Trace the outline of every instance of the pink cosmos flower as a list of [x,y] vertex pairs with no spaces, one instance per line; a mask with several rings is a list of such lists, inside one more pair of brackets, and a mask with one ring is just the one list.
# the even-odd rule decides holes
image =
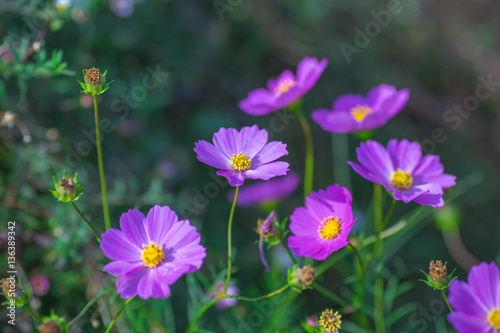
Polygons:
[[402,200],[406,203],[411,201],[434,207],[441,207],[444,203],[442,198],[443,189],[455,185],[455,176],[444,173],[444,167],[439,161],[439,156],[433,155],[422,156],[421,146],[417,142],[399,141],[392,138],[385,149],[380,143],[369,140],[356,149],[357,156],[361,165],[352,162],[348,162],[356,172],[370,181],[383,185],[388,191],[392,192],[395,200]]
[[308,257],[318,260],[324,260],[333,252],[338,250],[350,242],[347,238],[350,231],[356,220],[353,220],[352,207],[352,197],[348,189],[335,184],[324,190],[313,192],[305,200],[305,207],[296,208],[294,212],[290,217],[291,222],[290,229],[293,235],[288,238],[289,245],[293,253],[301,256]]
[[356,94],[349,94],[338,97],[334,102],[332,106],[332,110],[326,109],[320,109],[313,111],[312,118],[326,131],[338,133],[348,133],[372,130],[384,125],[397,114],[401,111],[409,98],[409,92],[407,88],[399,91],[392,85],[382,84],[377,87],[371,89],[368,93],[366,99],[364,96]]
[[115,260],[104,266],[103,270],[114,276],[119,276],[116,283],[118,295],[127,300],[137,295],[142,299],[155,298],[166,298],[170,296],[170,285],[174,284],[182,275],[196,271],[201,268],[204,259],[206,255],[206,248],[199,244],[201,238],[195,227],[190,225],[188,220],[179,220],[176,214],[167,206],[161,207],[157,205],[150,209],[146,218],[139,210],[130,210],[120,216],[120,230],[111,228],[102,234],[102,241],[100,247],[106,257]]
[[481,264],[473,266],[470,270],[468,275],[467,282],[454,280],[450,286],[448,298],[453,311],[447,315],[447,319],[453,326],[458,333],[500,333],[500,269],[494,262],[490,263],[482,262]]
[[216,174],[227,178],[231,186],[242,186],[245,178],[267,180],[276,176],[281,176],[287,174],[289,163],[274,160],[289,154],[284,143],[275,141],[268,143],[268,134],[266,130],[261,130],[255,125],[251,127],[243,127],[240,132],[233,128],[226,129],[222,128],[213,135],[213,144],[203,140],[198,141],[195,145],[194,151],[197,153],[197,157],[199,161],[219,169]]
[[242,100],[239,104],[240,109],[251,115],[264,115],[283,108],[287,106],[304,95],[314,86],[326,67],[328,63],[327,59],[318,60],[317,58],[306,57],[298,64],[296,77],[290,70],[283,71],[277,79],[269,79],[267,83],[267,89],[261,88],[250,92],[246,99]]

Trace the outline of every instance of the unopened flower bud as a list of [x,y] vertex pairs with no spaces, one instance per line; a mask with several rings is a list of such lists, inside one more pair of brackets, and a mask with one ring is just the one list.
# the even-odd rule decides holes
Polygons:
[[90,95],[96,95],[101,94],[108,89],[111,82],[106,83],[106,77],[107,71],[101,74],[98,68],[94,67],[90,69],[84,69],[83,72],[84,78],[84,82],[85,83],[78,81],[83,89],[82,93],[83,92]]
[[431,261],[429,268],[429,274],[422,271],[426,276],[427,280],[419,280],[424,282],[431,287],[435,289],[442,290],[447,288],[456,277],[453,279],[454,270],[451,274],[447,275],[447,270],[446,263],[444,264],[439,260],[435,261]]
[[50,317],[45,316],[41,318],[42,320],[42,324],[37,328],[40,333],[66,333],[67,331],[65,318],[57,316],[52,310]]
[[1,280],[2,291],[1,292],[8,300],[16,306],[23,306],[27,303],[30,298],[30,290],[25,288],[21,283],[16,282],[15,277],[7,278]]
[[77,179],[77,174],[73,177],[67,177],[65,171],[61,180],[56,181],[54,177],[55,190],[51,190],[54,196],[60,201],[65,202],[69,202],[76,201],[80,197],[83,192],[82,184],[78,184]]
[[305,289],[309,287],[313,282],[316,276],[316,272],[314,268],[309,266],[304,266],[301,268],[298,267],[298,263],[290,269],[289,269],[287,277],[289,283],[292,288],[300,292]]
[[51,319],[48,321],[43,323],[38,327],[38,331],[41,333],[62,333],[62,329],[60,325],[55,320]]

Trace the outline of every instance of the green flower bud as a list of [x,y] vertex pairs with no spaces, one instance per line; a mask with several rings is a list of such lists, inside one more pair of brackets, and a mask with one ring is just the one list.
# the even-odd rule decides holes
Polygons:
[[57,316],[52,310],[50,317],[42,317],[42,324],[37,328],[40,333],[65,333],[67,332],[66,325],[66,320],[62,317]]
[[107,90],[112,81],[106,84],[106,78],[107,70],[102,75],[98,68],[94,67],[90,69],[84,69],[83,72],[84,79],[84,83],[79,81],[82,88],[84,93],[95,96],[96,95],[101,94]]
[[55,186],[55,190],[51,190],[54,196],[60,201],[65,202],[69,202],[76,201],[80,197],[83,192],[82,184],[78,184],[77,179],[77,174],[73,177],[67,177],[64,170],[63,177],[59,182],[54,179]]
[[424,275],[426,276],[427,280],[418,280],[425,283],[429,286],[435,289],[442,290],[446,289],[456,277],[452,277],[455,271],[455,269],[451,274],[447,275],[447,271],[446,262],[443,266],[441,261],[439,260],[435,261],[431,261],[429,268],[429,275],[423,271]]
[[16,278],[12,277],[10,278],[5,278],[1,280],[2,290],[1,294],[2,294],[7,298],[6,302],[2,303],[2,305],[13,304],[16,306],[23,306],[29,301],[30,297],[30,288],[25,288],[20,279],[17,283],[15,279]]
[[316,272],[314,268],[310,266],[303,266],[301,269],[297,263],[293,267],[288,270],[287,279],[288,282],[293,289],[299,292],[310,287],[316,276]]

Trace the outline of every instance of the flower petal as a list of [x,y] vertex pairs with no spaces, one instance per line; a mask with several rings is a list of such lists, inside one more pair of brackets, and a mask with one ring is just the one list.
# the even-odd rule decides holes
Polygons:
[[237,154],[240,152],[242,152],[246,154],[248,158],[253,159],[255,155],[259,153],[265,146],[268,140],[268,133],[265,129],[259,130],[256,124],[251,127],[243,127],[239,133],[238,141],[240,146],[240,151],[234,153]]
[[148,269],[144,275],[143,275],[138,284],[138,293],[139,297],[145,300],[151,298],[160,299],[158,298],[164,299],[169,297],[171,293],[169,285],[163,281],[161,277],[156,269]]
[[244,181],[244,178],[242,172],[237,171],[233,170],[220,170],[216,172],[217,175],[222,176],[228,179],[229,184],[234,187],[243,185]]
[[195,146],[194,150],[197,154],[197,159],[201,162],[209,165],[216,168],[220,169],[224,169],[230,167],[230,159],[224,154],[220,151],[212,144],[206,141],[201,140],[194,144]]
[[163,207],[156,205],[150,209],[146,218],[146,229],[150,241],[154,241],[158,246],[162,246],[165,242],[168,234],[172,227],[178,222],[178,218],[175,212],[168,206]]
[[306,57],[297,65],[297,80],[304,93],[311,89],[316,83],[321,75],[328,64],[328,59],[324,58],[319,61],[318,59],[310,57]]
[[273,93],[265,89],[261,88],[249,93],[246,99],[240,101],[238,105],[241,110],[250,115],[258,116],[267,114],[272,112],[277,109],[275,106],[275,97]]
[[244,171],[244,177],[252,179],[260,179],[267,180],[276,176],[286,175],[289,165],[288,163],[282,161],[273,162],[259,165],[258,165],[248,170]]
[[113,228],[109,228],[106,232],[102,234],[102,240],[100,244],[100,247],[106,257],[113,260],[119,260],[131,262],[141,259],[141,249],[136,245],[131,243],[129,239],[126,237],[122,231]]
[[409,142],[408,140],[404,139],[398,142],[397,138],[389,141],[387,146],[387,150],[392,159],[394,168],[398,168],[403,171],[407,171],[412,173],[420,162],[422,156],[422,152],[421,147],[417,142]]
[[313,119],[323,130],[336,133],[346,133],[355,132],[361,130],[361,124],[356,122],[348,111],[332,111],[325,109],[319,109],[313,111],[311,115]]
[[271,162],[283,156],[289,155],[287,149],[286,150],[287,145],[277,141],[272,142],[268,143],[254,156],[252,160],[252,164],[260,165],[266,163]]
[[121,215],[120,220],[120,227],[125,236],[129,239],[131,243],[137,246],[141,246],[144,244],[149,245],[149,241],[144,225],[145,216],[140,211],[136,210],[129,209],[129,211]]

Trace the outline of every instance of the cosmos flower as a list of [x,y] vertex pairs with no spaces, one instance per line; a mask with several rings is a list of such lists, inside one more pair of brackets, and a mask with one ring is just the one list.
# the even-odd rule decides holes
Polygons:
[[47,294],[50,288],[50,284],[48,279],[46,276],[42,275],[36,275],[30,280],[30,284],[35,295],[40,296]]
[[320,327],[324,330],[325,333],[338,333],[338,332],[341,328],[342,321],[341,320],[342,317],[337,310],[334,313],[332,309],[326,309],[326,310],[322,312],[319,322]]
[[289,163],[274,160],[289,154],[284,143],[275,141],[268,143],[268,134],[266,130],[261,130],[255,125],[251,127],[243,127],[240,132],[233,128],[226,129],[222,128],[213,135],[213,144],[203,140],[198,141],[195,145],[194,151],[197,153],[197,157],[199,161],[219,169],[216,174],[227,178],[231,186],[242,186],[245,178],[267,180],[276,176],[281,176],[287,174]]
[[[277,202],[284,199],[296,190],[300,181],[299,173],[291,171],[285,176],[277,178],[267,181],[263,181],[243,187],[239,190],[237,201],[237,205],[241,207],[249,207],[272,202]],[[234,197],[234,190],[229,192],[228,193],[228,200],[232,201]]]
[[407,88],[399,91],[394,87],[386,84],[382,84],[377,87],[371,89],[368,93],[366,98],[361,95],[355,94],[349,94],[338,97],[334,102],[332,106],[332,110],[324,109],[319,109],[312,112],[312,118],[326,131],[338,133],[348,133],[373,130],[384,125],[399,112],[400,112],[405,105],[409,97],[409,92]]
[[102,236],[100,247],[106,257],[115,260],[104,266],[103,270],[114,276],[119,276],[116,284],[118,293],[123,299],[128,299],[138,295],[141,299],[156,298],[167,298],[170,294],[170,286],[176,282],[182,275],[196,271],[201,267],[207,251],[200,243],[201,238],[195,227],[190,225],[188,220],[179,220],[176,214],[167,206],[161,207],[157,205],[149,211],[147,217],[137,210],[130,210],[120,216],[120,230],[109,228]]
[[305,200],[305,207],[296,208],[294,212],[290,217],[291,222],[290,229],[293,235],[289,237],[289,245],[293,253],[301,256],[308,257],[318,260],[324,260],[333,252],[343,247],[349,243],[347,237],[354,223],[351,204],[352,204],[352,197],[349,190],[336,184],[324,190],[313,192]]
[[490,263],[482,262],[483,263],[471,267],[468,275],[467,282],[454,280],[450,286],[448,298],[453,311],[447,315],[447,319],[453,326],[458,333],[500,333],[500,269],[494,262]]
[[455,176],[443,173],[444,167],[439,161],[439,155],[430,155],[422,156],[421,146],[416,142],[400,141],[393,139],[387,144],[387,149],[377,142],[369,140],[356,149],[358,159],[361,165],[352,162],[348,162],[356,172],[370,181],[383,185],[388,191],[392,192],[395,200],[402,200],[406,203],[411,201],[434,207],[441,207],[444,203],[442,198],[443,189],[455,185]]
[[[224,298],[215,303],[215,306],[220,310],[230,307],[232,307],[236,305],[238,300],[234,298]],[[215,286],[215,290],[210,294],[210,299],[214,299],[224,294],[224,287],[225,287],[224,283],[220,282]],[[227,290],[227,294],[230,295],[238,296],[239,294],[239,288],[235,285],[233,283],[229,283]]]
[[257,89],[249,93],[246,99],[242,100],[239,104],[240,109],[251,115],[264,115],[283,108],[287,106],[304,95],[314,86],[326,67],[328,63],[327,59],[318,60],[317,58],[306,57],[298,64],[296,77],[290,70],[283,71],[277,79],[269,79],[267,83],[267,89],[263,88]]

